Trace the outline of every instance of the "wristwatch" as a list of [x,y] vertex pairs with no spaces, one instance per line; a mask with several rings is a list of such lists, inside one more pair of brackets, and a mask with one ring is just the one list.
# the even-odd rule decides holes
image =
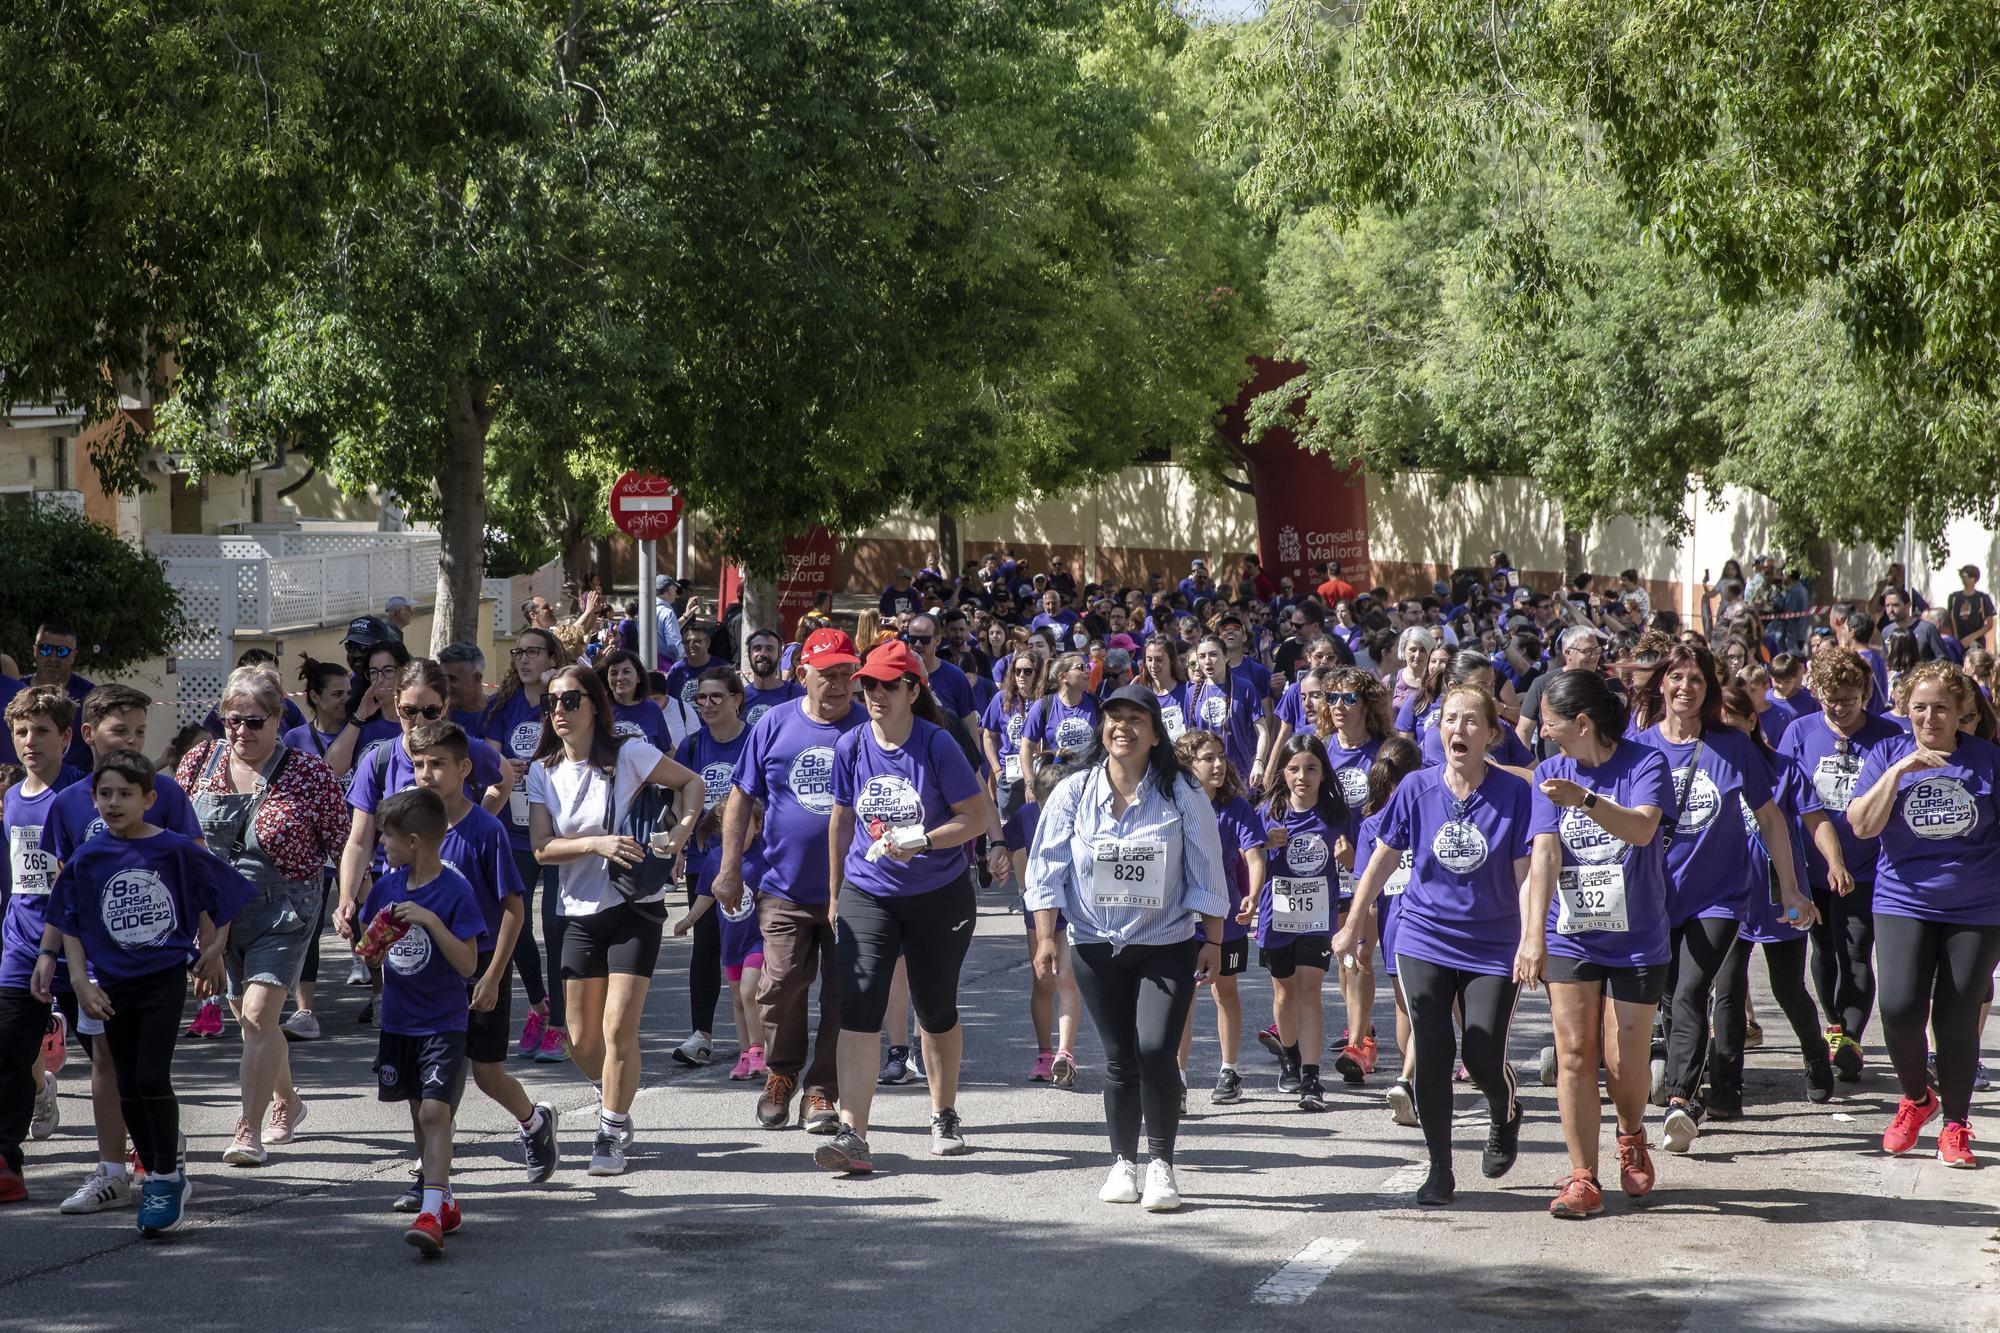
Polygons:
[[926,832],[924,837],[922,850],[926,852],[933,850],[933,846],[931,836]]
[[1593,809],[1598,801],[1598,796],[1596,792],[1592,791],[1587,791],[1583,801],[1583,808],[1587,810]]

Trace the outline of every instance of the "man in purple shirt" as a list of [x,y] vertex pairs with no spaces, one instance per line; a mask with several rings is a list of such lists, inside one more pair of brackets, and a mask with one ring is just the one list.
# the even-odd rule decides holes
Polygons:
[[[43,686],[63,690],[78,707],[94,687],[93,682],[74,673],[79,651],[79,641],[76,631],[66,624],[48,622],[39,626],[36,637],[32,670],[20,680],[23,686]],[[81,728],[74,728],[64,763],[88,771],[91,764],[91,756],[81,734]]]
[[[712,892],[724,911],[737,912],[746,892],[754,894],[766,959],[756,999],[766,1034],[767,1081],[756,1110],[760,1125],[782,1129],[790,1120],[790,1098],[804,1080],[803,1122],[809,1133],[832,1134],[839,1129],[835,1059],[839,1025],[838,985],[828,878],[835,742],[865,717],[853,698],[853,673],[860,663],[851,640],[842,630],[816,629],[800,651],[806,695],[768,710],[750,730],[722,816],[722,855]],[[743,875],[754,802],[764,806],[760,846],[765,869],[760,883],[746,884]],[[806,1010],[815,973],[820,982],[819,1025],[808,1068]]]

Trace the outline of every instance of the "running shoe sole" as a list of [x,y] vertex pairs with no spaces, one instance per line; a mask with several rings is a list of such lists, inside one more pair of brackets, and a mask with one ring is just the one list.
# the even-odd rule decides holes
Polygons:
[[1055,1086],[1065,1088],[1075,1087],[1077,1067],[1073,1059],[1059,1055],[1052,1068],[1051,1079]]
[[1699,1127],[1693,1116],[1685,1110],[1673,1108],[1665,1119],[1662,1131],[1662,1140],[1665,1150],[1678,1154],[1687,1152],[1699,1136]]
[[823,1169],[848,1174],[867,1174],[873,1171],[872,1157],[853,1158],[842,1146],[829,1141],[815,1148],[813,1158],[815,1164]]
[[1391,1111],[1393,1123],[1406,1127],[1418,1127],[1420,1123],[1416,1110],[1412,1090],[1399,1081],[1391,1085],[1385,1095],[1385,1101]]
[[1262,1029],[1257,1034],[1257,1038],[1260,1044],[1272,1057],[1281,1061],[1285,1058],[1284,1048],[1278,1036],[1267,1029]]

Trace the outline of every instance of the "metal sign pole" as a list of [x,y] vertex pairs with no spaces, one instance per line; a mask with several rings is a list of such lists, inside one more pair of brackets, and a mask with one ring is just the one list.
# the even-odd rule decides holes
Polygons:
[[658,627],[655,565],[657,542],[650,540],[642,540],[637,543],[638,556],[639,612],[638,622],[639,656],[648,671],[657,669],[658,657],[657,631]]

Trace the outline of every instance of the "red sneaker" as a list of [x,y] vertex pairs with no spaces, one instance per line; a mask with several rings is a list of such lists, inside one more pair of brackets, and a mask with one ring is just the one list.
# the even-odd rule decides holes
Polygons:
[[447,1197],[438,1216],[443,1234],[449,1235],[458,1231],[462,1225],[462,1213],[459,1205],[454,1197]]
[[1588,1171],[1575,1168],[1569,1176],[1556,1182],[1559,1192],[1550,1205],[1550,1212],[1554,1218],[1574,1220],[1599,1215],[1603,1210],[1601,1190],[1597,1182]]
[[1362,1040],[1359,1046],[1362,1057],[1362,1065],[1365,1073],[1372,1074],[1377,1066],[1379,1055],[1379,1049],[1376,1037],[1372,1033]]
[[51,1010],[41,1045],[41,1053],[44,1070],[52,1074],[60,1072],[66,1061],[68,1029],[66,1019],[60,1010]]
[[1617,1139],[1621,1188],[1629,1198],[1644,1198],[1654,1188],[1655,1174],[1643,1127],[1639,1132],[1629,1135],[1619,1133]]
[[29,1194],[25,1183],[20,1175],[0,1162],[0,1204],[16,1203],[28,1200]]
[[1926,1102],[1920,1103],[1901,1097],[1894,1119],[1883,1135],[1882,1144],[1884,1151],[1893,1155],[1906,1152],[1914,1146],[1923,1125],[1940,1113],[1941,1105],[1935,1092],[1927,1092]]
[[427,1256],[442,1254],[444,1229],[436,1214],[423,1213],[418,1215],[406,1230],[404,1240]]
[[1974,1170],[1979,1164],[1970,1147],[1973,1135],[1967,1122],[1959,1121],[1947,1121],[1941,1128],[1938,1142],[1937,1157],[1940,1162],[1949,1167]]

